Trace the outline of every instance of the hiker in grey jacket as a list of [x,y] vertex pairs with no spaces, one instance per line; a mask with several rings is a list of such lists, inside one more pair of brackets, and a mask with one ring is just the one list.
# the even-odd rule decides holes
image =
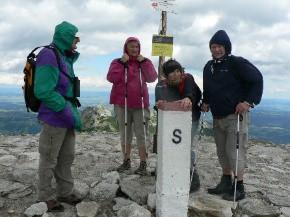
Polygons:
[[[244,58],[231,55],[231,42],[226,32],[221,29],[214,34],[209,43],[210,50],[212,54],[213,59],[207,62],[203,71],[203,89],[204,87],[202,110],[206,112],[210,109],[213,117],[213,127],[215,140],[219,162],[222,168],[223,174],[220,182],[216,187],[207,189],[209,194],[223,194],[223,198],[227,200],[234,200],[234,185],[232,182],[232,176],[235,172],[236,163],[238,164],[236,192],[236,200],[242,200],[245,196],[243,181],[244,170],[246,165],[246,147],[248,140],[248,136],[249,110],[259,103],[261,99],[263,90],[263,78],[261,73],[254,65]],[[236,156],[237,132],[237,122],[238,113],[240,118],[239,133],[239,157],[237,162]]]

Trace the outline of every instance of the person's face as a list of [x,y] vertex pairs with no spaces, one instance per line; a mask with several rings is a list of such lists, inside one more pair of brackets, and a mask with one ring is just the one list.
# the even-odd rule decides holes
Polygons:
[[77,47],[77,43],[81,42],[80,41],[80,38],[79,37],[75,37],[73,41],[72,47],[71,50],[72,52],[76,52]]
[[174,86],[178,85],[181,79],[181,74],[182,74],[180,70],[179,69],[175,69],[173,72],[169,73],[167,77],[168,83],[169,85]]
[[226,52],[225,51],[225,47],[223,45],[217,44],[213,44],[210,46],[210,50],[212,54],[213,58],[218,59],[224,56]]
[[128,43],[127,46],[127,51],[129,56],[132,56],[137,57],[139,54],[139,46],[138,42],[134,41],[132,41]]

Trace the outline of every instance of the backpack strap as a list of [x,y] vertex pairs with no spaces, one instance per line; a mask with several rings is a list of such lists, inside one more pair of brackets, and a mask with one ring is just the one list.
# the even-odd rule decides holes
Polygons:
[[43,47],[53,50],[54,54],[55,54],[59,70],[72,82],[74,81],[72,77],[71,77],[66,73],[62,70],[60,61],[60,57],[56,47],[51,45],[45,45],[47,46],[43,46]]
[[28,60],[32,58],[33,59],[37,58],[36,57],[36,54],[34,52],[38,49],[43,47],[44,48],[50,49],[53,50],[54,54],[55,54],[59,70],[72,82],[73,82],[73,78],[71,77],[66,73],[62,70],[60,61],[60,57],[57,51],[57,48],[55,46],[51,45],[42,45],[44,46],[40,46],[36,47],[28,54],[27,59]]

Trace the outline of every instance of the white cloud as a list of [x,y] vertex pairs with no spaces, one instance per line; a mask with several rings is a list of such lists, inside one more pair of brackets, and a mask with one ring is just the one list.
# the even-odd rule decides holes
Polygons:
[[11,74],[0,72],[0,84],[13,85],[22,86],[23,84],[23,75],[17,74]]
[[106,90],[110,89],[111,85],[106,79],[105,77],[101,76],[79,76],[79,77],[81,81],[81,86],[86,88],[87,89],[95,89],[96,91],[99,90]]
[[[64,0],[60,1],[54,0],[26,0],[24,4],[22,0],[2,0],[0,10],[0,84],[19,84],[18,80],[22,80],[22,71],[27,53],[36,46],[47,44],[51,42],[55,25],[64,20],[70,21],[78,26],[81,39],[79,47],[82,61],[77,63],[75,69],[92,68],[86,66],[87,58],[96,58],[121,53],[125,39],[129,36],[136,36],[141,40],[142,54],[150,58],[157,65],[158,57],[150,57],[152,35],[158,32],[160,20],[160,13],[153,10],[151,6],[151,1],[121,0]],[[288,54],[290,47],[290,0],[239,0],[231,1],[209,0],[179,0],[175,2],[174,10],[177,14],[168,14],[168,21],[167,32],[174,36],[174,56],[188,71],[193,73],[201,87],[203,66],[210,57],[208,43],[212,35],[219,29],[225,29],[230,36],[233,46],[233,54],[244,56],[257,65],[264,75],[266,96],[272,96],[275,92],[281,96],[289,96],[290,92],[289,88],[290,78],[289,73],[290,65]],[[106,74],[105,70],[96,76],[90,77],[80,70],[79,75],[82,80],[82,84],[88,88],[93,87],[108,89],[110,84],[105,80]],[[152,90],[155,84],[149,84]]]

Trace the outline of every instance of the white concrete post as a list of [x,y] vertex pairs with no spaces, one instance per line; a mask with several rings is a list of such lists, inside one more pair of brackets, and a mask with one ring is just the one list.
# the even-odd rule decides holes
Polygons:
[[191,108],[186,110],[182,109],[178,103],[165,103],[158,111],[158,131],[157,148],[158,152],[157,157],[157,164],[156,203],[156,213],[157,217],[187,217],[189,195],[190,175],[190,161],[191,139],[191,130],[192,124],[191,119],[192,117],[191,112]]

